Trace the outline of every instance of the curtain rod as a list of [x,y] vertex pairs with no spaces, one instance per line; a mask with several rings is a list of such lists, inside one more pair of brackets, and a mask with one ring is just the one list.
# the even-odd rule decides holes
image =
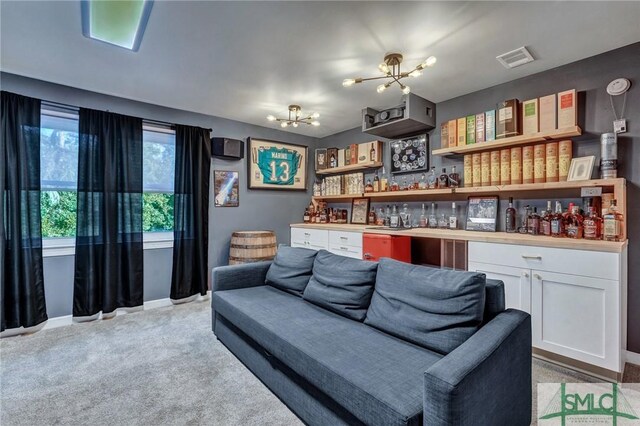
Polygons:
[[[41,100],[41,102],[53,106],[55,106],[67,109],[78,110],[80,107],[73,105],[63,103],[54,101],[45,100]],[[144,121],[150,124],[154,124],[166,126],[172,129],[175,129],[176,124],[160,120],[153,119],[141,118]],[[213,129],[211,128],[204,128],[212,133]],[[114,111],[105,110],[105,112],[112,112]],[[136,117],[139,118],[141,117]]]

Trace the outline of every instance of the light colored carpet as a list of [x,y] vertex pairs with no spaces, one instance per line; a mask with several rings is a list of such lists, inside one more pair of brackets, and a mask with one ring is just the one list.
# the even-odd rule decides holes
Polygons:
[[[39,332],[33,335],[0,339],[0,422],[3,426],[24,425],[243,425],[296,425],[302,422],[217,340],[211,330],[209,300],[118,316],[110,320],[78,324]],[[533,360],[534,382],[556,382],[597,381],[593,378],[545,362]]]

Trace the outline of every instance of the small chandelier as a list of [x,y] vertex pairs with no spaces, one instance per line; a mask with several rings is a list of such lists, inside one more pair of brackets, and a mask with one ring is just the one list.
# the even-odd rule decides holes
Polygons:
[[387,82],[379,85],[376,89],[378,93],[382,93],[390,86],[394,83],[398,83],[403,93],[408,94],[411,90],[409,86],[400,81],[407,77],[417,77],[422,74],[422,70],[428,67],[432,67],[436,62],[436,57],[432,56],[428,57],[425,61],[418,65],[412,70],[408,72],[401,72],[400,65],[403,59],[402,54],[396,53],[389,53],[384,58],[384,62],[377,67],[385,76],[366,78],[360,78],[344,79],[342,85],[346,88],[365,81],[384,79],[391,79]]
[[319,114],[315,112],[307,116],[302,117],[301,108],[299,105],[289,105],[288,110],[288,118],[278,118],[273,115],[268,115],[267,118],[268,121],[275,121],[280,122],[280,127],[285,128],[291,125],[296,129],[300,123],[314,126],[318,126],[321,124],[315,119],[319,118]]

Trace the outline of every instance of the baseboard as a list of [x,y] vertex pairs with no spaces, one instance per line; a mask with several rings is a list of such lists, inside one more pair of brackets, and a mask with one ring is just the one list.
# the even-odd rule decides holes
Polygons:
[[[52,329],[60,327],[72,325],[78,323],[74,320],[72,315],[66,315],[64,316],[50,318],[43,324],[25,329],[21,327],[16,329],[9,329],[0,333],[0,338],[9,337],[17,335],[34,333],[38,331]],[[174,305],[175,303],[169,298],[164,298],[144,302],[142,308],[124,308],[116,310],[116,316],[124,315],[130,313],[155,309]],[[197,295],[193,298],[193,301],[200,302],[210,299],[211,290],[205,296]]]
[[640,365],[640,353],[638,353],[632,352],[627,350],[625,354],[625,361],[632,364],[639,365]]

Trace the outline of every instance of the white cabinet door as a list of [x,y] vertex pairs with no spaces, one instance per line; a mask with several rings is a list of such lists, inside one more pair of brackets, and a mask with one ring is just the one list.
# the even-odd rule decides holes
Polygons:
[[562,355],[615,371],[621,371],[621,338],[619,282],[611,280],[536,270],[532,270],[532,329],[534,346]]
[[362,259],[362,247],[357,247],[342,245],[335,245],[332,243],[330,243],[328,251],[334,254],[340,255],[344,256],[358,259]]
[[469,261],[467,270],[484,273],[489,278],[503,281],[505,290],[505,304],[507,308],[515,308],[531,314],[531,283],[530,270],[506,266],[473,262]]
[[329,246],[341,246],[362,247],[362,243],[363,239],[362,233],[356,232],[337,231],[331,230],[329,233]]
[[303,228],[297,228],[293,227],[291,230],[290,242],[292,247],[302,247],[317,250],[323,249],[328,250],[328,231],[326,230]]

